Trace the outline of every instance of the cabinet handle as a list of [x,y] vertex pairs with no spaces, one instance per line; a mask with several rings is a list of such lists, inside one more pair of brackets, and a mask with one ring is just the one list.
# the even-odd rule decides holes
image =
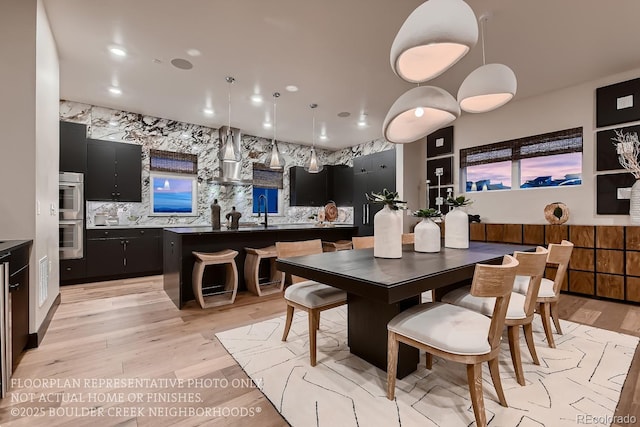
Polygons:
[[66,271],[71,271],[72,270],[71,267],[66,267]]
[[366,204],[363,204],[362,207],[362,224],[365,225],[366,225]]
[[142,230],[141,229],[140,234],[144,234],[145,232],[146,231]]
[[360,172],[364,173],[365,171],[366,173],[366,169],[365,168],[361,168]]
[[11,292],[15,291],[19,288],[21,284],[20,283],[16,283],[14,284],[10,284],[9,287],[9,292]]
[[121,193],[117,192],[116,195],[119,197]]
[[112,197],[115,197],[115,192],[113,192],[111,193]]
[[366,204],[367,218],[367,224],[370,225],[370,205],[368,204]]

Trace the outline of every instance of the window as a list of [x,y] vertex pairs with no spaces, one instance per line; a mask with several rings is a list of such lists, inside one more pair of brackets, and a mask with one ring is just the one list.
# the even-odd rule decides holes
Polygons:
[[150,193],[151,215],[168,215],[191,216],[197,216],[197,177],[194,175],[190,175],[150,172],[151,191]]
[[279,214],[280,212],[279,208],[280,204],[279,195],[280,191],[276,188],[262,188],[253,186],[253,207],[252,212],[257,215],[259,211],[264,213],[264,200],[259,197],[263,195],[267,198],[268,214]]
[[511,188],[513,184],[520,188],[530,188],[580,185],[582,170],[582,127],[560,131],[460,150],[460,172],[467,192],[474,191],[506,190]]

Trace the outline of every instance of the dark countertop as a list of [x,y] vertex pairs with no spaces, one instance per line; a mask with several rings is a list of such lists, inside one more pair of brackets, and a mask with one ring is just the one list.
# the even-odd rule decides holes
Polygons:
[[236,230],[229,230],[223,227],[221,230],[213,230],[211,226],[189,227],[179,227],[171,228],[165,227],[165,231],[172,232],[178,234],[227,234],[253,232],[265,232],[310,229],[318,230],[345,229],[353,229],[358,227],[350,224],[341,224],[328,227],[322,227],[311,224],[302,224],[277,224],[269,225],[267,229],[263,225],[243,226]]
[[32,242],[32,240],[7,240],[5,241],[0,241],[0,256],[26,245],[30,245]]

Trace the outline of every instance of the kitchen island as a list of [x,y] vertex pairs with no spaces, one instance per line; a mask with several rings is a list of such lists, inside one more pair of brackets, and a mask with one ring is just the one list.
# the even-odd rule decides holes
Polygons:
[[276,224],[267,226],[253,226],[241,227],[237,230],[213,230],[211,226],[195,227],[165,228],[163,232],[163,272],[164,290],[178,308],[182,308],[186,302],[194,299],[192,287],[192,273],[195,260],[192,251],[207,252],[215,252],[227,249],[232,249],[239,252],[235,260],[238,272],[238,290],[245,290],[244,273],[245,247],[260,248],[272,245],[279,241],[292,241],[318,239],[325,241],[349,240],[357,233],[358,227],[351,225],[337,225],[329,227],[321,227],[310,224]]

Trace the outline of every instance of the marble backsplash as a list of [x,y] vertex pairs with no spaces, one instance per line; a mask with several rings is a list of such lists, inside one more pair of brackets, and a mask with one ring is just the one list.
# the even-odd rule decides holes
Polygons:
[[[94,226],[94,215],[99,212],[117,215],[121,224],[130,224],[156,226],[169,225],[210,225],[210,205],[215,198],[222,207],[222,216],[231,210],[232,205],[243,215],[241,222],[257,222],[258,218],[252,214],[252,186],[211,183],[209,179],[220,176],[218,154],[220,142],[217,129],[186,123],[63,100],[60,104],[60,120],[81,123],[88,126],[88,138],[142,145],[142,203],[121,202],[86,202],[86,218],[88,227]],[[198,216],[150,216],[149,149],[154,149],[195,154],[198,156]],[[270,216],[270,224],[311,222],[308,218],[318,210],[314,207],[289,207],[289,167],[293,165],[304,165],[310,147],[278,141],[279,149],[287,161],[283,177],[283,211],[281,216]],[[393,144],[382,139],[341,150],[335,151],[316,149],[323,164],[346,164],[351,166],[355,157],[394,148]],[[272,141],[267,139],[250,135],[242,135],[242,154],[241,179],[252,179],[253,163],[264,159]],[[353,207],[340,207],[346,214],[345,223],[353,223]]]

